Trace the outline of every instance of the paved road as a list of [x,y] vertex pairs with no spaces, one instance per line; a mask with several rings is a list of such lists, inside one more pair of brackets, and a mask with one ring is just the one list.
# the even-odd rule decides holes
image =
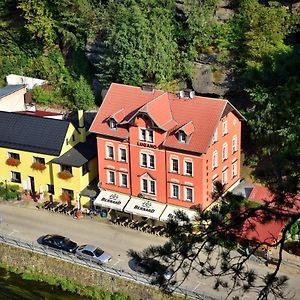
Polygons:
[[[111,265],[120,269],[131,271],[128,265],[128,260],[127,251],[131,249],[139,251],[151,245],[158,245],[163,244],[166,240],[165,238],[156,236],[111,224],[105,219],[93,218],[85,218],[80,220],[76,220],[71,217],[57,213],[52,213],[45,210],[39,210],[34,207],[32,202],[25,202],[21,201],[13,204],[8,204],[0,203],[0,231],[12,237],[19,238],[26,241],[37,243],[37,239],[41,236],[47,233],[55,233],[67,236],[79,244],[83,244],[88,243],[98,245],[108,252],[112,254],[113,258]],[[217,292],[212,289],[213,283],[213,279],[199,279],[196,273],[184,283],[184,287],[197,292],[216,297],[218,299],[225,296]],[[300,275],[300,268],[292,268],[285,266],[282,269],[282,274],[289,274],[290,280],[290,288],[296,295],[300,295],[300,286],[298,282]],[[261,273],[266,273],[269,269],[263,265],[251,261],[250,266]],[[256,299],[250,294],[243,297],[243,299]]]

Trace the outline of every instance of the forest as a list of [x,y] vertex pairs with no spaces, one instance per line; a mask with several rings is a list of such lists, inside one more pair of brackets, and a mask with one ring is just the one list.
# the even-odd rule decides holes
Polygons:
[[[143,82],[152,82],[159,88],[169,91],[177,92],[184,87],[192,88],[195,81],[195,66],[205,59],[214,61],[210,66],[212,74],[218,78],[229,72],[232,79],[230,88],[219,92],[196,91],[198,95],[208,95],[229,99],[247,118],[247,126],[243,133],[243,150],[245,154],[245,161],[252,169],[255,180],[264,184],[276,195],[272,207],[265,205],[249,209],[245,214],[245,201],[228,194],[222,198],[221,205],[210,212],[199,212],[204,221],[201,227],[203,234],[193,237],[190,224],[184,227],[175,226],[185,218],[179,215],[179,222],[169,224],[170,242],[159,249],[151,249],[145,254],[164,255],[167,260],[172,258],[172,253],[184,261],[189,258],[186,270],[197,258],[195,250],[200,242],[209,257],[217,245],[227,245],[229,250],[236,242],[233,235],[228,236],[228,228],[236,228],[259,210],[265,215],[264,223],[276,218],[288,218],[290,222],[277,246],[282,250],[286,233],[300,217],[300,213],[291,213],[293,202],[300,189],[300,5],[296,0],[277,1],[253,0],[94,0],[1,0],[0,5],[0,73],[1,85],[5,86],[5,76],[12,73],[49,80],[49,89],[33,89],[33,98],[39,104],[63,106],[72,109],[92,109],[101,104],[101,92],[114,82],[140,86]],[[243,265],[231,264],[229,251],[222,253],[223,273],[237,285],[237,281],[247,291],[254,285],[255,273],[244,272]],[[279,267],[273,273],[266,275],[258,299],[268,299],[269,292],[282,299],[282,288],[287,280],[278,278]],[[199,266],[202,273],[211,276],[214,271],[209,264]],[[227,286],[218,276],[218,286]],[[228,13],[219,16],[220,8]],[[186,238],[186,231],[190,231],[189,239]],[[224,225],[224,231],[220,231],[220,224]],[[211,247],[205,247],[208,239]],[[202,82],[201,75],[197,80]]]

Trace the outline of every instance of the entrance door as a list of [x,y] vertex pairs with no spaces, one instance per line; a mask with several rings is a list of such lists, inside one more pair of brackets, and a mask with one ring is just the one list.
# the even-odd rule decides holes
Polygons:
[[34,177],[30,176],[29,176],[30,185],[30,189],[33,196],[35,196],[35,184]]

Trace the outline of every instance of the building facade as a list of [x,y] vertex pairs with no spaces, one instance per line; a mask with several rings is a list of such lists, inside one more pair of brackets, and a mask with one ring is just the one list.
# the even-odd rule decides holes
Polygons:
[[192,92],[177,95],[158,90],[152,90],[117,84],[112,84],[92,124],[90,131],[97,134],[98,164],[100,186],[102,190],[120,193],[131,197],[130,201],[137,201],[143,199],[184,208],[193,208],[197,206],[204,208],[212,204],[212,194],[216,180],[223,182],[226,191],[234,187],[240,179],[241,122],[243,118],[239,112],[226,100],[215,99],[195,96]]
[[[94,135],[88,135],[85,129],[83,118],[83,111],[78,112],[78,124],[65,120],[54,119],[48,116],[43,117],[26,113],[0,112],[0,156],[1,160],[0,177],[0,182],[8,184],[18,185],[23,192],[29,194],[33,198],[39,197],[40,192],[57,200],[71,201],[75,199],[77,193],[81,193],[98,174],[97,169],[96,144]],[[90,200],[82,198],[82,202]]]

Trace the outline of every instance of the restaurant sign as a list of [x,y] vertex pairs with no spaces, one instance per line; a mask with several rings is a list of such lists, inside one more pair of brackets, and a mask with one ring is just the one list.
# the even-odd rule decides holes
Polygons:
[[146,201],[144,202],[140,205],[136,204],[134,207],[134,209],[144,211],[151,213],[154,213],[155,211],[155,210],[152,206],[151,202],[150,201]]
[[112,203],[118,205],[122,204],[121,203],[121,200],[120,200],[118,195],[116,194],[112,194],[108,197],[110,198],[104,198],[104,196],[101,200],[101,201],[106,202]]

